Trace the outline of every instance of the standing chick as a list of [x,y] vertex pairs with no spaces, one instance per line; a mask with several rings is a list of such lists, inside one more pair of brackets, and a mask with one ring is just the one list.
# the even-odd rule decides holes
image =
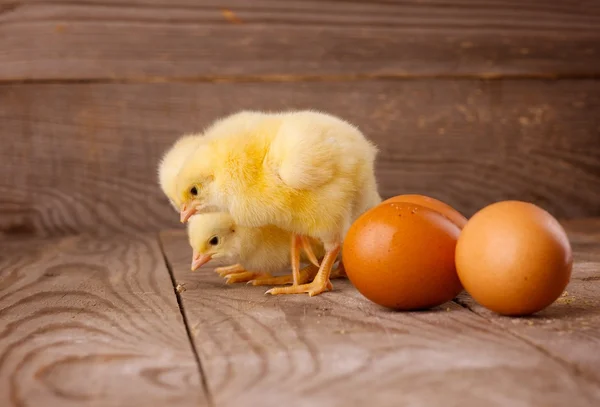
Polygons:
[[[225,258],[240,264],[222,269],[219,274],[227,279],[228,284],[236,282],[250,281],[254,285],[270,285],[287,284],[291,282],[290,276],[272,277],[272,273],[280,271],[288,266],[290,261],[289,254],[290,233],[271,225],[257,228],[237,226],[230,215],[224,212],[196,214],[188,221],[188,239],[193,250],[192,271],[213,259]],[[307,267],[301,271],[300,279],[304,282],[315,276],[318,269],[314,267]],[[323,247],[319,246],[316,251],[316,256],[320,257],[324,255]]]
[[[294,285],[268,290],[272,294],[308,293],[311,297],[331,289],[330,272],[341,247],[342,239],[349,227],[353,216],[380,202],[374,174],[374,162],[377,150],[356,127],[334,116],[311,111],[279,113],[242,112],[218,121],[205,132],[205,136],[194,153],[188,156],[177,177],[177,201],[183,222],[197,212],[227,211],[238,225],[253,227],[273,225],[292,233],[292,266]],[[310,284],[298,284],[301,241],[307,237],[318,239],[324,244],[325,255],[315,278]]]

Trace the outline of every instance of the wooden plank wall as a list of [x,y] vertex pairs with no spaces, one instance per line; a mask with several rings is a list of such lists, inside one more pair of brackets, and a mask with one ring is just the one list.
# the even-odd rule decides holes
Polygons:
[[315,108],[338,114],[352,121],[381,146],[378,175],[384,197],[410,191],[439,197],[469,215],[486,204],[503,199],[533,200],[559,217],[600,216],[600,27],[600,1],[435,0],[371,1],[262,0],[258,1],[135,0],[19,1],[0,0],[0,233],[7,235],[62,235],[81,232],[152,231],[177,225],[177,219],[156,185],[155,167],[162,152],[183,132],[198,131],[219,116],[244,108],[272,109]]

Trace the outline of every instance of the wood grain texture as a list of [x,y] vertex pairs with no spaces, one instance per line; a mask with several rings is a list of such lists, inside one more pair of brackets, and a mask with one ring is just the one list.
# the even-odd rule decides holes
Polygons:
[[0,254],[0,405],[6,407],[45,406],[196,406],[207,405],[197,366],[182,320],[168,272],[155,236],[114,236],[109,239],[97,239],[84,236],[49,240],[25,240],[1,243]]
[[[600,403],[600,381],[568,361],[549,356],[547,350],[531,340],[524,340],[456,303],[448,303],[432,311],[405,313],[387,311],[366,300],[346,281],[334,281],[334,292],[311,298],[303,295],[274,297],[264,295],[265,287],[230,286],[210,270],[193,273],[188,271],[191,252],[182,232],[164,232],[162,236],[163,246],[176,279],[187,287],[181,296],[206,374],[208,387],[217,406],[238,406],[254,404],[269,406],[288,404],[303,406],[402,406],[563,406],[567,403],[589,407]],[[564,346],[577,347],[581,341],[576,335],[564,337]],[[558,338],[557,332],[548,329],[547,336]]]
[[600,72],[600,6],[597,1],[578,1],[456,0],[356,1],[257,0],[250,2],[241,0],[213,1],[180,0],[176,2],[165,0],[94,0],[74,1],[0,0],[0,80],[161,80],[176,78],[183,80],[208,80],[221,77],[260,77],[266,80],[292,80],[305,77],[404,76],[474,76],[487,77],[510,76],[597,76]]
[[600,219],[588,219],[565,223],[573,249],[575,262],[571,281],[562,297],[558,299],[556,303],[531,317],[515,318],[502,317],[483,308],[467,295],[461,295],[459,302],[495,324],[543,348],[553,357],[576,365],[579,373],[593,378],[600,384]]
[[468,216],[485,205],[503,199],[529,200],[551,211],[556,217],[600,216],[600,83],[595,81],[488,81],[421,81],[369,81],[350,83],[209,84],[53,85],[0,85],[0,229],[7,235],[23,234],[60,235],[81,232],[105,233],[151,230],[178,225],[178,218],[158,188],[155,170],[161,155],[181,133],[200,130],[218,117],[242,109],[314,108],[340,115],[359,126],[381,148],[376,169],[381,192],[385,197],[403,193],[424,193],[444,200]]

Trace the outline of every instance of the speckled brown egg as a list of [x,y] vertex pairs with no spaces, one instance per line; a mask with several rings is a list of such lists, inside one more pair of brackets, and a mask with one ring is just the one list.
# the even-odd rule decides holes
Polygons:
[[392,197],[382,202],[383,204],[393,202],[405,202],[417,204],[439,212],[453,222],[460,228],[462,229],[467,222],[467,218],[451,206],[437,199],[423,195],[415,194],[405,194]]
[[344,240],[342,256],[346,272],[353,285],[368,299],[383,306],[399,310],[413,310],[433,307],[453,299],[462,289],[455,268],[454,256],[456,243],[461,229],[438,212],[420,205],[404,202],[380,204],[366,212],[353,223]]
[[464,228],[459,239],[456,250],[456,264],[459,277],[466,291],[478,302],[485,307],[500,314],[517,316],[531,314],[541,310],[553,303],[561,294],[570,280],[572,265],[572,252],[566,233],[557,220],[546,211],[533,204],[517,201],[503,201],[488,206],[473,215]]

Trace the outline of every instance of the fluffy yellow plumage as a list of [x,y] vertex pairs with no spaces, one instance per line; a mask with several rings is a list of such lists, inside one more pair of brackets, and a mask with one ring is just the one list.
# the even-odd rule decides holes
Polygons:
[[175,142],[171,147],[163,156],[160,161],[158,168],[158,181],[161,189],[168,199],[175,210],[179,211],[179,206],[176,191],[176,178],[183,163],[189,154],[193,153],[203,136],[200,135],[184,135]]
[[341,242],[353,218],[381,201],[374,176],[374,162],[377,150],[356,127],[336,117],[327,114],[309,111],[279,113],[241,112],[218,121],[207,129],[197,149],[186,159],[177,177],[176,197],[179,202],[183,221],[196,212],[224,211],[229,213],[237,225],[248,227],[276,226],[299,237],[308,236],[320,240],[324,245],[326,253],[317,276],[311,284],[298,285],[300,238],[294,240],[292,247],[294,286],[270,290],[272,294],[305,292],[314,295],[330,289],[329,274],[339,252]]

